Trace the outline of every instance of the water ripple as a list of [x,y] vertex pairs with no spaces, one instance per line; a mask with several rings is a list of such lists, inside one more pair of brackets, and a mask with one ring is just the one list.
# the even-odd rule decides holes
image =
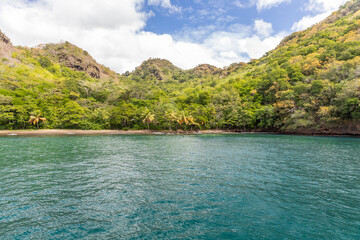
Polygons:
[[20,137],[0,138],[0,239],[204,239],[360,239],[360,138],[342,138],[263,135],[197,136],[122,136],[79,137],[81,136],[32,138]]

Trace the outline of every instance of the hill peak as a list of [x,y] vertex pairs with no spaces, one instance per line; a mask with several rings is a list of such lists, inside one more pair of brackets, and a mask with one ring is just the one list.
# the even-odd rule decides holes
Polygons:
[[191,70],[195,75],[199,76],[203,76],[216,74],[221,72],[222,70],[222,69],[212,65],[208,64],[201,64],[192,69]]
[[69,68],[79,71],[87,73],[91,77],[100,79],[105,77],[109,75],[114,75],[115,73],[96,62],[96,60],[86,51],[71,43],[66,41],[67,42],[63,42],[55,44],[43,44],[39,45],[36,49],[57,62]]
[[142,66],[155,65],[161,68],[179,68],[174,65],[169,60],[157,58],[149,58],[149,59],[144,61],[141,65]]
[[183,71],[182,70],[174,65],[169,61],[164,59],[156,58],[150,58],[142,63],[142,64],[133,71],[132,75],[140,77],[144,79],[154,78],[160,81],[163,80],[169,79],[175,74],[181,71]]
[[[331,34],[333,35],[337,35],[336,30],[340,30],[333,27],[347,27],[349,29],[344,31],[345,33],[344,38],[343,36],[342,41],[346,41],[347,37],[346,36],[348,32],[359,29],[360,25],[359,23],[360,15],[360,0],[352,0],[341,6],[338,10],[334,12],[324,20],[304,30],[297,32],[295,32],[288,36],[283,39],[276,49],[278,49],[286,45],[293,44],[302,39],[302,40],[310,38],[315,35],[322,31],[331,32],[331,28],[334,28]],[[356,39],[352,39],[352,41],[359,41],[360,39],[358,33]]]

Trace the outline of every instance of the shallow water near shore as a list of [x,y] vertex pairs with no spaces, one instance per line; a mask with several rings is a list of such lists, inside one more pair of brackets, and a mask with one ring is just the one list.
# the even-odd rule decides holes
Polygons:
[[360,239],[360,139],[347,137],[319,137],[258,134],[233,135],[169,136],[134,135],[100,136],[16,137],[0,137],[0,239],[213,239]]

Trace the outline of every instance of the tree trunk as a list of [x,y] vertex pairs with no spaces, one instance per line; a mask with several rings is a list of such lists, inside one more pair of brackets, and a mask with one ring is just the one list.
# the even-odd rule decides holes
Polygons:
[[39,129],[39,122],[37,122],[37,129]]

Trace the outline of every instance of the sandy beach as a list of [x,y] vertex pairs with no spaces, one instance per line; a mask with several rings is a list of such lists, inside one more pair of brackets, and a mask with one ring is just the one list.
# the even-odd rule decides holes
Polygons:
[[122,130],[80,130],[58,129],[45,129],[41,130],[0,130],[0,136],[46,136],[69,135],[137,135],[135,134],[142,135],[163,135],[167,134],[171,135],[195,134],[230,134],[235,132],[220,130],[215,130],[193,131],[172,131],[166,130],[168,131],[148,130],[126,130],[128,131]]

